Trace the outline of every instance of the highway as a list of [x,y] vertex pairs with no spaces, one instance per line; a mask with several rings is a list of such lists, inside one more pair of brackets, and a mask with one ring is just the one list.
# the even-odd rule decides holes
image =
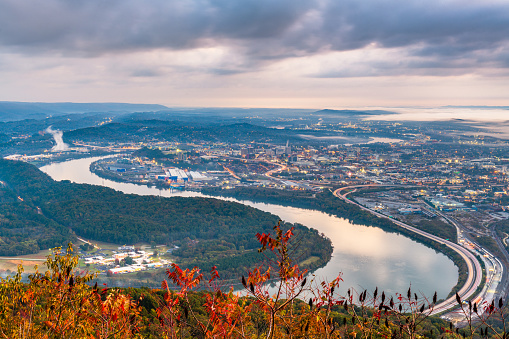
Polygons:
[[[478,260],[469,250],[457,244],[418,229],[402,222],[389,217],[383,214],[376,212],[348,199],[347,195],[360,188],[365,187],[378,187],[382,185],[360,185],[356,186],[349,186],[337,189],[332,193],[337,197],[349,203],[356,205],[360,208],[382,218],[388,219],[403,228],[447,246],[458,253],[464,260],[468,268],[468,276],[465,283],[458,292],[461,300],[468,300],[473,294],[481,283],[482,277],[482,269]],[[454,307],[458,306],[455,295],[436,305],[430,315],[432,315],[444,312]],[[347,190],[349,191],[341,194],[341,192]]]
[[[507,269],[503,271],[501,278],[500,286],[498,294],[499,297],[505,298],[508,292],[507,289],[509,279],[509,275],[508,274]],[[495,229],[493,228],[491,229],[492,233],[492,238],[496,241],[498,246],[503,254],[504,258],[502,258],[506,263],[509,262],[509,256],[505,247],[500,239],[497,234]],[[505,238],[503,241],[505,242]],[[501,261],[497,259],[499,262]]]
[[[491,300],[497,300],[497,296],[503,295],[504,291],[504,275],[507,271],[503,269],[503,266],[499,259],[477,244],[473,242],[468,242],[466,238],[459,239],[469,248],[480,256],[484,262],[486,275],[486,282],[482,290],[478,295],[471,299],[471,302],[480,305],[484,303],[490,303]],[[442,315],[441,317],[456,324],[457,327],[462,327],[467,325],[467,324],[464,312],[460,309],[457,309]],[[477,308],[482,311],[485,308],[482,306]]]
[[[457,222],[437,211],[437,214],[444,218],[456,227],[458,236],[457,243],[446,240],[379,213],[348,199],[347,195],[358,188],[388,186],[393,187],[410,187],[412,186],[398,185],[367,184],[363,185],[348,186],[338,189],[333,192],[335,196],[349,203],[357,205],[360,208],[382,218],[388,219],[401,227],[442,244],[447,246],[459,254],[466,263],[468,270],[468,275],[465,283],[458,292],[461,300],[470,300],[479,303],[483,301],[490,301],[498,296],[505,297],[505,292],[504,283],[507,279],[507,273],[502,264],[497,258],[477,244],[472,242],[463,236],[463,229]],[[444,313],[444,318],[457,322],[463,322],[464,316],[461,312],[453,312],[445,313],[458,306],[456,298],[457,297],[453,296],[436,305],[430,314],[433,315]],[[484,261],[486,272],[486,284],[480,293],[476,296],[473,295],[480,285],[482,281],[482,268],[474,253],[478,254]],[[280,167],[267,172],[265,175],[271,179],[280,180],[273,177],[274,173],[284,170],[286,166],[278,164]],[[472,244],[471,249],[465,248],[470,244]],[[502,289],[502,292],[497,293],[497,289]],[[339,192],[350,190],[342,194]]]
[[[498,258],[474,241],[465,236],[466,232],[464,228],[452,217],[445,215],[439,211],[435,210],[434,212],[442,217],[451,224],[456,227],[458,236],[457,243],[461,244],[472,252],[477,254],[483,261],[485,266],[486,278],[485,284],[481,292],[476,296],[471,299],[471,302],[479,304],[500,298],[504,298],[506,293],[507,279],[507,270],[504,270],[504,266]],[[464,323],[464,313],[460,310],[456,312],[451,312],[442,316],[445,319],[455,322]],[[504,255],[506,253],[505,249],[502,245],[495,233],[491,236],[497,243]]]
[[264,174],[266,176],[271,179],[279,181],[283,181],[281,179],[272,177],[272,174],[283,171],[287,169],[287,167],[288,166],[277,163],[273,163],[278,166],[280,167],[270,170]]

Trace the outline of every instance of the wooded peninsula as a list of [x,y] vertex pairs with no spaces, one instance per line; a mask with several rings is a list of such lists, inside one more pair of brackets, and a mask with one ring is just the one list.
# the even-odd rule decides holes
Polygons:
[[[222,277],[234,276],[264,259],[263,255],[257,252],[259,244],[253,234],[271,232],[279,217],[238,203],[206,198],[195,198],[142,196],[122,193],[109,188],[85,184],[77,184],[66,181],[55,181],[31,164],[1,159],[0,167],[0,255],[16,255],[36,253],[41,249],[61,245],[74,240],[79,236],[93,240],[122,244],[145,243],[178,244],[180,249],[173,252],[184,267],[200,266],[205,269],[215,264]],[[286,225],[282,228],[294,227],[298,245],[295,249],[295,257],[306,264],[301,268],[314,269],[323,265],[329,260],[332,253],[332,245],[329,239],[314,230],[301,225]]]

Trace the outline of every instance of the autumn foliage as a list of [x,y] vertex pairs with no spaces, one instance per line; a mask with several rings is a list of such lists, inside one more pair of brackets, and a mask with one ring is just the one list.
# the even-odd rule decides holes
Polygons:
[[[235,293],[232,287],[225,289],[214,266],[206,276],[197,268],[183,270],[175,263],[167,272],[167,280],[163,281],[160,290],[147,290],[145,295],[131,296],[126,291],[91,284],[94,276],[87,273],[77,273],[78,260],[71,245],[64,251],[59,247],[46,260],[47,272],[31,274],[27,282],[22,282],[23,267],[19,267],[17,275],[0,281],[0,338],[246,338],[402,338],[482,336],[497,336],[505,339],[489,322],[490,317],[498,316],[504,322],[505,316],[502,302],[482,305],[473,304],[461,305],[466,321],[466,328],[460,331],[451,326],[429,327],[429,317],[437,301],[436,294],[430,299],[420,296],[408,289],[407,293],[390,296],[377,289],[372,293],[350,289],[344,297],[336,291],[342,282],[341,275],[332,281],[318,281],[292,261],[292,229],[282,230],[279,224],[274,227],[274,234],[256,234],[261,245],[260,252],[269,251],[275,255],[266,256],[271,265],[261,265],[240,278],[245,292]],[[142,307],[149,299],[157,303],[152,310]]]
[[139,305],[128,296],[114,290],[109,291],[104,289],[99,293],[97,286],[93,288],[86,284],[94,277],[89,274],[79,275],[74,272],[78,262],[78,258],[72,254],[73,249],[70,245],[64,253],[60,248],[54,249],[54,255],[47,258],[46,265],[49,270],[44,273],[37,272],[29,277],[29,283],[21,283],[22,266],[18,267],[18,273],[12,278],[8,278],[0,283],[0,336],[4,338],[124,338],[135,337],[139,320]]

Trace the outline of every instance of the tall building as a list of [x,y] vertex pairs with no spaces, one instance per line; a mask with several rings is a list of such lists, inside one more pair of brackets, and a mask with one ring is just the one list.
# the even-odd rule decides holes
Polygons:
[[287,155],[290,155],[292,151],[291,150],[291,146],[289,146],[289,142],[288,139],[286,145],[284,149],[284,153]]

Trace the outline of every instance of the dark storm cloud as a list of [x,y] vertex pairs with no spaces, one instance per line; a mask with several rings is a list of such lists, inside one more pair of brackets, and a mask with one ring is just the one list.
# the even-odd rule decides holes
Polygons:
[[[56,52],[64,54],[83,54],[93,56],[113,52],[118,53],[156,48],[171,49],[188,49],[218,45],[230,47],[246,58],[246,68],[288,57],[310,55],[330,51],[344,51],[360,49],[370,45],[387,48],[408,48],[407,56],[423,58],[422,63],[439,64],[443,60],[443,68],[454,64],[451,59],[462,58],[465,65],[480,63],[508,67],[506,54],[501,54],[507,44],[509,35],[509,4],[500,2],[468,1],[333,0],[108,0],[2,0],[0,4],[0,46],[8,46],[18,51],[30,53],[45,52]],[[407,67],[412,67],[412,62],[406,62]]]
[[431,45],[448,47],[453,44],[467,47],[471,49],[492,47],[507,39],[509,31],[509,5],[490,5],[485,2],[479,1],[476,5],[472,2],[434,1],[385,1],[339,1],[332,3],[324,13],[324,25],[322,30],[327,37],[333,49],[344,50],[359,48],[370,43],[375,43],[387,47],[399,47],[422,43]]
[[5,0],[0,3],[0,43],[4,45],[41,48],[67,52],[85,51],[91,53],[100,53],[121,50],[156,48],[184,49],[217,44],[223,39],[239,39],[278,38],[307,10],[312,2],[307,0],[247,0],[241,1],[227,0],[181,0],[177,1],[159,0],[144,1],[138,0],[113,0],[109,1],[97,0],[44,0]]

